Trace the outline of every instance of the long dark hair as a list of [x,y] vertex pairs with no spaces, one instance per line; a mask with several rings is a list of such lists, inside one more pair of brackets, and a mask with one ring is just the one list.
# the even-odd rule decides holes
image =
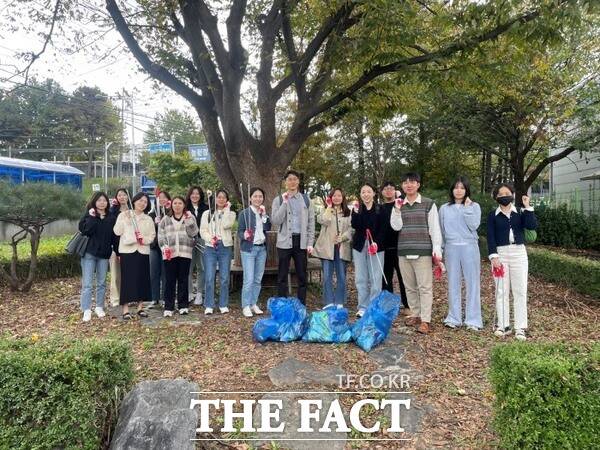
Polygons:
[[471,196],[470,185],[468,178],[463,176],[458,176],[454,181],[450,187],[449,192],[449,199],[448,204],[452,204],[456,203],[456,199],[454,197],[453,191],[457,184],[460,183],[462,184],[465,190],[465,195],[463,200]]
[[329,197],[332,198],[335,192],[338,191],[342,194],[342,201],[341,205],[343,217],[347,217],[351,214],[351,210],[348,208],[346,196],[342,188],[338,187],[334,187],[329,193]]
[[147,194],[143,192],[138,192],[131,200],[131,205],[134,209],[134,203],[143,197],[145,197],[147,201],[147,203],[146,207],[143,212],[147,214],[150,211],[151,207],[150,199],[149,198],[148,194]]
[[97,215],[99,214],[99,213],[96,207],[96,203],[100,197],[104,197],[107,203],[107,206],[105,210],[105,214],[108,214],[111,206],[110,201],[107,194],[103,191],[99,191],[94,193],[86,206],[86,210],[88,211],[93,208]]
[[187,210],[191,211],[193,210],[193,206],[190,198],[194,190],[198,190],[200,196],[198,204],[199,206],[205,203],[205,195],[203,190],[200,186],[196,186],[194,185],[189,188],[187,193],[185,202]]

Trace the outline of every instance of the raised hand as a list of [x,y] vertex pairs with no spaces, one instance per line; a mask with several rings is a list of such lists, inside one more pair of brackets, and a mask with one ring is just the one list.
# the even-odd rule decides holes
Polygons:
[[526,208],[530,207],[530,198],[528,196],[524,195],[522,197],[522,202],[524,207]]
[[90,211],[89,209],[88,214],[92,217],[96,217],[96,210],[94,208],[90,208]]
[[353,204],[353,210],[356,214],[357,212],[358,214],[359,210],[360,205],[358,201],[355,201]]
[[404,201],[403,199],[398,197],[398,198],[395,199],[394,207],[398,209],[400,209],[404,203]]
[[469,206],[473,204],[473,201],[468,197],[466,197],[464,201],[465,206]]
[[288,201],[289,196],[288,192],[286,192],[282,194],[282,198],[284,203],[287,203]]
[[326,204],[328,208],[331,208],[333,205],[332,199],[329,195],[327,198],[326,196]]
[[261,216],[265,214],[266,213],[266,209],[264,205],[261,205],[258,210],[259,210],[259,213]]

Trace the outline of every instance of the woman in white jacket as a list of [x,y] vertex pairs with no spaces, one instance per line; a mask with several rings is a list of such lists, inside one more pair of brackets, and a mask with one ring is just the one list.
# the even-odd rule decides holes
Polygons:
[[218,265],[220,284],[219,309],[222,314],[228,313],[229,289],[229,279],[231,262],[233,255],[233,245],[232,228],[236,218],[236,214],[230,210],[229,195],[225,190],[221,189],[216,192],[214,199],[214,211],[211,207],[212,198],[208,197],[209,209],[202,214],[200,229],[200,235],[206,245],[204,253],[205,285],[205,315],[213,314],[215,291],[215,276]]
[[[352,258],[352,249],[350,243],[352,238],[351,213],[347,205],[346,199],[341,189],[337,188],[332,190],[326,200],[327,208],[322,211],[316,220],[321,224],[320,233],[314,248],[313,255],[321,259],[323,270],[323,300],[324,308],[335,307],[342,308],[345,302],[347,293],[346,284],[346,274],[347,264]],[[333,275],[335,271],[337,283],[334,290]]]
[[147,214],[150,209],[150,202],[147,194],[139,192],[131,201],[134,209],[120,213],[113,229],[115,235],[120,236],[119,247],[121,274],[120,297],[120,304],[123,308],[123,319],[128,321],[132,318],[128,307],[130,303],[137,303],[138,308],[137,315],[141,317],[147,317],[147,313],[143,309],[143,301],[151,301],[151,293],[149,259],[150,245],[154,240],[156,233],[153,220]]

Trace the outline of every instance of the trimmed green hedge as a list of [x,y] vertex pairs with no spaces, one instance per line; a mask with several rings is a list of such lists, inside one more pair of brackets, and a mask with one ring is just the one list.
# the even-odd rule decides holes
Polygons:
[[56,336],[48,340],[39,340],[34,336],[30,339],[0,338],[0,448],[21,449],[83,449],[96,450],[103,447],[106,437],[108,424],[114,428],[118,403],[133,381],[133,360],[129,346],[123,342],[107,339],[72,340]]
[[579,292],[600,299],[600,262],[581,257],[577,257],[563,254],[542,248],[528,247],[529,267],[530,273],[537,275],[548,281],[563,284],[570,287]]
[[537,232],[538,234],[538,243],[567,248],[590,249],[600,250],[600,216],[596,215],[588,215],[563,205],[553,208],[541,204],[536,210],[536,214],[539,224]]
[[493,425],[499,436],[501,449],[597,449],[600,432],[600,344],[595,344],[590,351],[580,347],[551,344],[512,343],[496,346],[491,353],[490,379],[496,394]]
[[[58,278],[75,277],[81,275],[80,258],[66,253],[64,249],[71,236],[64,237],[46,238],[42,237],[38,254],[38,262],[36,279],[41,280]],[[27,240],[20,243],[18,248],[19,260],[17,266],[17,273],[21,276],[25,276],[29,271],[30,257],[30,248],[29,241]],[[0,262],[7,271],[10,270],[10,262],[12,255],[12,250],[8,244],[0,244]],[[0,278],[0,283],[4,283],[4,280]]]

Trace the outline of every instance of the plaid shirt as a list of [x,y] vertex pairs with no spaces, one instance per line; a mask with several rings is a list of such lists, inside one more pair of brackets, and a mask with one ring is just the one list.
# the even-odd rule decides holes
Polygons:
[[166,247],[170,247],[172,251],[172,258],[179,257],[191,259],[196,237],[198,233],[198,228],[193,214],[189,219],[183,219],[180,226],[176,226],[176,220],[169,216],[166,216],[160,221],[158,229],[158,244],[162,250]]

